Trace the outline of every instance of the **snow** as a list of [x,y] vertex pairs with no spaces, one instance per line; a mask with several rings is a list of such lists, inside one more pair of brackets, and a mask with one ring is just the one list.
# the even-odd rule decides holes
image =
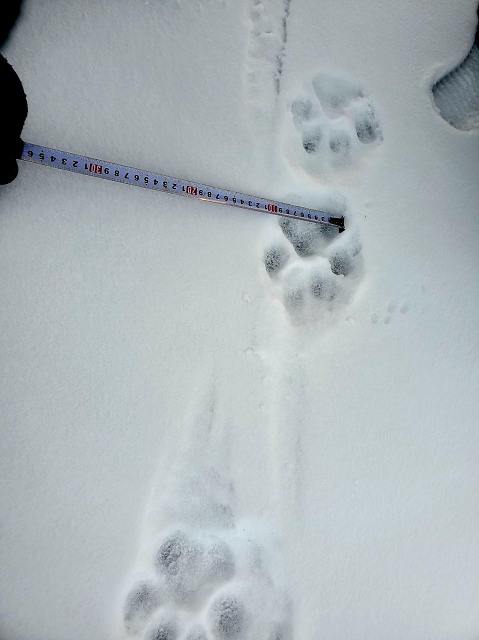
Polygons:
[[4,53],[21,76],[30,105],[24,140],[237,190],[346,213],[346,232],[331,236],[279,225],[275,217],[210,205],[22,163],[17,181],[1,190],[2,442],[0,637],[7,639],[275,639],[312,638],[472,639],[478,636],[478,404],[478,130],[460,131],[441,118],[431,88],[468,56],[476,29],[475,2],[450,3],[445,0],[361,2],[183,0],[102,2],[30,0]]

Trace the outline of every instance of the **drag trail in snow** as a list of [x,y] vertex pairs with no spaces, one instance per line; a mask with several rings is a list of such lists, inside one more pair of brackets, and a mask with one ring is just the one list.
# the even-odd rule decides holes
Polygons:
[[281,81],[288,36],[288,24],[291,8],[291,0],[249,0],[249,10],[250,32],[246,65],[246,76],[247,90],[250,100],[256,105],[267,110],[271,108],[271,96],[278,100],[281,90]]

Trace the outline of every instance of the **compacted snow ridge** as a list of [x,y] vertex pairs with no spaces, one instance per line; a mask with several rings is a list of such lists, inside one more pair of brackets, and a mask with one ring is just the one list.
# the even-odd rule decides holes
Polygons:
[[24,140],[344,216],[345,232],[325,226],[223,207],[22,163],[16,181],[0,190],[0,281],[2,388],[0,528],[1,640],[384,640],[475,640],[479,632],[478,464],[479,150],[477,123],[477,48],[471,49],[478,0],[363,0],[103,0],[25,0],[22,17],[3,52],[22,78],[29,104]]

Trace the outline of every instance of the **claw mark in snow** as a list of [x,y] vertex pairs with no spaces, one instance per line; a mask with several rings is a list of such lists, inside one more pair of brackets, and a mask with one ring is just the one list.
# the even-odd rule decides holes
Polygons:
[[276,92],[278,96],[280,93],[280,87],[281,77],[283,69],[285,50],[287,39],[288,34],[287,27],[288,19],[290,14],[290,10],[291,0],[286,0],[284,9],[284,13],[282,19],[282,44],[280,52],[278,56],[277,68],[277,72],[275,80]]

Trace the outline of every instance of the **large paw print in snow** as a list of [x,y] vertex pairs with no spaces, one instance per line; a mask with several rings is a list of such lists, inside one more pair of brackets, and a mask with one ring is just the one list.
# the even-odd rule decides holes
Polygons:
[[129,636],[150,640],[227,640],[247,638],[278,640],[285,640],[289,637],[287,620],[278,616],[281,606],[270,577],[262,562],[262,551],[249,540],[233,533],[220,535],[206,532],[195,532],[178,529],[165,534],[153,559],[153,570],[148,578],[137,581],[126,596],[123,612],[125,628]]
[[320,73],[315,76],[302,93],[290,102],[290,116],[286,121],[286,132],[284,149],[286,157],[293,168],[300,167],[312,176],[317,177],[330,169],[338,170],[354,163],[374,147],[379,145],[383,139],[381,128],[373,106],[360,85],[344,77],[327,73]]
[[[265,269],[268,275],[268,287],[273,295],[282,302],[291,320],[297,324],[307,323],[333,316],[335,311],[347,304],[356,290],[362,274],[362,266],[361,244],[358,232],[347,219],[347,207],[344,199],[338,196],[331,196],[316,201],[316,206],[339,216],[346,215],[346,231],[340,234],[336,228],[326,225],[287,218],[281,218],[264,252],[263,259]],[[290,200],[298,202],[298,197],[292,195]]]
[[266,565],[265,551],[244,532],[245,528],[236,528],[231,505],[225,502],[224,482],[221,499],[212,494],[207,501],[203,492],[212,479],[222,480],[213,472],[182,485],[188,493],[172,497],[184,505],[173,518],[177,523],[160,533],[156,543],[146,555],[146,561],[124,598],[123,611],[123,627],[127,637],[149,640],[288,640],[291,636],[288,608]]

